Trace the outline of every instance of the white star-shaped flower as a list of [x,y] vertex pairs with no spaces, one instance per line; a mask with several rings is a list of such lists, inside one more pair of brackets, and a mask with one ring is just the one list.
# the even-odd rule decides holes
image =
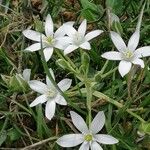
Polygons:
[[120,52],[113,51],[102,54],[102,57],[107,59],[110,60],[120,60],[119,67],[119,73],[120,73],[122,77],[126,75],[130,70],[132,66],[132,63],[136,65],[140,65],[143,69],[144,67],[144,61],[140,58],[150,56],[150,46],[146,46],[136,49],[138,45],[140,36],[140,33],[138,29],[133,33],[133,34],[129,40],[127,47],[126,45],[121,37],[118,33],[111,31],[110,36],[111,34],[111,38],[114,44],[118,50]]
[[[47,75],[46,78],[46,84],[42,83],[42,82],[35,80],[33,80],[29,81],[29,85],[31,89],[41,94],[41,95],[34,100],[30,105],[30,107],[36,106],[37,105],[41,103],[41,104],[46,102],[45,115],[49,120],[51,120],[55,113],[56,105],[57,104],[63,105],[67,105],[67,103],[63,96],[57,90],[53,85],[49,79]],[[71,85],[72,80],[67,78],[62,80],[57,84],[58,86],[63,92],[69,89]],[[54,75],[52,70],[50,68],[50,72],[54,79],[55,79]]]
[[58,144],[63,147],[73,147],[78,145],[82,143],[82,144],[79,149],[80,150],[89,150],[91,147],[91,150],[103,150],[100,144],[114,144],[118,143],[118,140],[115,138],[109,135],[103,134],[96,134],[103,128],[105,121],[105,116],[103,111],[101,111],[96,115],[91,124],[89,130],[85,122],[81,116],[76,113],[72,111],[70,112],[72,120],[72,121],[75,126],[81,133],[71,134],[65,135],[59,138],[57,141]]
[[100,30],[95,30],[90,32],[86,34],[87,23],[86,18],[80,25],[77,31],[73,26],[69,26],[66,28],[64,29],[66,29],[66,33],[68,36],[68,41],[70,41],[70,45],[66,48],[64,49],[64,53],[65,55],[70,53],[79,48],[90,50],[91,48],[89,41],[94,38],[101,34],[104,31]]
[[[44,55],[47,62],[51,57],[53,53],[53,49],[56,48],[60,49],[64,49],[64,47],[67,43],[68,44],[67,38],[64,37],[65,33],[65,28],[64,30],[65,24],[61,26],[61,27],[57,29],[55,33],[54,32],[54,27],[52,19],[50,15],[48,14],[46,18],[45,27],[45,35],[39,32],[32,30],[28,29],[23,31],[23,35],[29,39],[38,42],[34,44],[33,44],[25,49],[25,50],[33,52],[36,51],[40,50],[42,45],[42,49],[43,47],[44,49]],[[73,24],[69,22],[70,23],[65,23],[69,25],[73,25]],[[42,44],[41,43],[42,40]]]

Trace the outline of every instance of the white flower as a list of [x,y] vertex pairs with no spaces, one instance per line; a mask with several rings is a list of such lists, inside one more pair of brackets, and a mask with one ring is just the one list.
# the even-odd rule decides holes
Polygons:
[[140,58],[150,56],[150,46],[147,46],[136,49],[138,45],[140,36],[140,33],[138,29],[133,33],[133,34],[129,40],[127,47],[123,40],[118,33],[111,31],[110,36],[111,34],[111,38],[114,44],[118,50],[120,52],[113,51],[102,54],[102,57],[107,59],[110,60],[120,60],[119,67],[119,73],[120,73],[122,77],[126,75],[130,70],[132,65],[132,63],[136,65],[140,65],[143,69],[144,67],[144,61]]
[[78,145],[82,143],[82,144],[79,149],[80,150],[89,150],[90,147],[91,149],[92,150],[103,150],[100,144],[114,144],[118,143],[118,140],[115,138],[109,135],[103,134],[96,134],[103,128],[105,121],[105,116],[103,111],[101,111],[96,115],[91,124],[89,130],[85,122],[81,116],[76,113],[72,111],[70,112],[72,120],[72,121],[75,126],[81,133],[73,134],[63,135],[65,136],[60,137],[57,141],[58,144],[63,147],[73,147]]
[[[23,31],[23,35],[29,39],[38,42],[34,44],[33,44],[25,49],[25,50],[30,51],[32,52],[37,51],[41,49],[41,47],[44,48],[44,55],[47,62],[51,57],[53,53],[53,49],[56,48],[60,49],[64,49],[64,47],[67,43],[68,44],[67,38],[64,37],[65,34],[64,25],[57,29],[55,33],[54,32],[54,27],[52,19],[50,15],[48,14],[46,18],[45,27],[45,35],[36,31],[35,31],[28,29]],[[69,25],[73,25],[72,23],[68,23]],[[42,40],[42,45],[41,43]]]
[[[30,107],[36,106],[37,105],[41,103],[41,104],[46,102],[45,115],[49,120],[51,120],[55,113],[56,103],[62,105],[67,105],[67,103],[63,96],[61,95],[53,85],[49,79],[47,75],[46,77],[46,84],[43,83],[39,81],[35,80],[33,80],[29,81],[29,85],[31,89],[41,94],[41,95],[34,100],[30,105]],[[69,89],[71,85],[72,80],[66,78],[62,80],[57,84],[58,86],[63,92]],[[52,70],[50,68],[50,72],[53,77],[54,78],[55,78]]]
[[69,25],[66,29],[66,33],[68,36],[68,41],[70,41],[70,45],[65,49],[64,48],[64,53],[65,55],[70,53],[75,50],[79,48],[90,50],[91,48],[89,41],[94,38],[101,34],[104,31],[100,30],[95,30],[91,32],[90,32],[85,35],[87,26],[87,22],[88,21],[84,20],[83,21],[79,27],[77,31],[74,27],[70,26]]

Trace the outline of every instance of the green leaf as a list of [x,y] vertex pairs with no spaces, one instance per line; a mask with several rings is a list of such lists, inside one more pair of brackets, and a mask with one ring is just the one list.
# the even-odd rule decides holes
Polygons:
[[8,130],[7,134],[9,138],[11,141],[15,141],[18,140],[21,136],[21,135],[16,129],[12,128],[13,129]]
[[100,14],[100,13],[104,12],[102,11],[102,7],[98,6],[97,5],[93,3],[88,1],[89,0],[81,0],[81,4],[83,9],[81,11],[81,15],[86,19],[89,21],[93,21],[97,20],[97,19]]
[[4,129],[1,133],[0,131],[0,146],[4,143],[7,137],[7,133]]

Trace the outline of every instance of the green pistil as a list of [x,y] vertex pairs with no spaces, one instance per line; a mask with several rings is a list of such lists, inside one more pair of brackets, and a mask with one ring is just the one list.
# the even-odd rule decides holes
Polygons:
[[50,44],[53,42],[53,38],[51,37],[47,37],[46,41]]
[[85,135],[84,139],[89,142],[93,140],[93,136],[90,134],[86,134],[88,135]]

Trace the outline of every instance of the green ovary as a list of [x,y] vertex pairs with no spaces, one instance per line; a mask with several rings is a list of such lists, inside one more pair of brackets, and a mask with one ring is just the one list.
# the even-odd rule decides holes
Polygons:
[[86,134],[88,135],[85,135],[84,139],[89,142],[93,140],[93,136],[90,134]]

